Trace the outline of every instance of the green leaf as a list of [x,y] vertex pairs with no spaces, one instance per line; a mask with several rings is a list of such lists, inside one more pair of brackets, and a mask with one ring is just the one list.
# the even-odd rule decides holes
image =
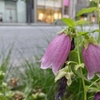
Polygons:
[[91,31],[93,32],[91,33],[100,32],[100,30],[96,29],[98,30]]
[[79,64],[75,65],[75,70],[76,70],[81,67],[82,68],[84,68],[84,63]]
[[100,88],[99,90],[97,87],[91,87],[89,90],[89,92],[100,92]]
[[84,8],[77,13],[76,16],[79,16],[85,13],[90,13],[97,10],[97,7],[91,7],[89,8]]
[[70,18],[63,18],[61,19],[63,23],[64,23],[68,26],[74,28],[76,27],[76,25],[75,21]]
[[0,71],[0,80],[1,82],[4,78],[5,74],[3,71]]
[[[75,50],[71,50],[73,51],[70,51],[69,57],[69,61],[78,62],[77,57],[77,52]],[[72,63],[71,62],[71,64],[72,64]]]
[[84,21],[76,21],[76,25],[80,25],[89,24],[90,22],[91,21],[86,21],[82,20]]
[[82,31],[80,32],[78,32],[78,36],[85,35],[89,33],[90,32],[86,32]]

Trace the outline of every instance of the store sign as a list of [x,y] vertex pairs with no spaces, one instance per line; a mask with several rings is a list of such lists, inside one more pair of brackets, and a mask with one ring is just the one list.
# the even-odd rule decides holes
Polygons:
[[64,6],[69,6],[69,0],[64,0]]

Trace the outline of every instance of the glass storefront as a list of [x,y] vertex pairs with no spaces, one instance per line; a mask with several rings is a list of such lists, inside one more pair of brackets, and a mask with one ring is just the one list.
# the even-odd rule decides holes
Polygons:
[[[38,5],[37,8],[37,21],[40,22],[48,23],[52,23],[56,20],[62,18],[62,8],[60,7],[55,7],[54,5],[50,6],[48,5],[47,7],[44,3],[44,5],[40,6],[42,5]],[[55,1],[52,0],[53,4],[55,4],[55,2],[58,2],[54,0]],[[51,3],[51,2],[50,1],[50,3]],[[60,1],[60,3],[61,3],[61,2]],[[41,2],[41,4],[42,4],[42,3]]]
[[37,11],[38,15],[37,14],[38,18],[38,21],[43,22],[49,23],[53,23],[56,19],[60,19],[62,16],[60,8],[59,10],[55,10],[51,8],[41,9],[43,8],[38,8],[38,13]]

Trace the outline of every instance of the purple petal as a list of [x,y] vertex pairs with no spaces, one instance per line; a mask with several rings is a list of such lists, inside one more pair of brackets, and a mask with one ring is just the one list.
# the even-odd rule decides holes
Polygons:
[[71,42],[70,37],[64,34],[60,34],[58,35],[51,41],[46,50],[44,55],[41,60],[41,68],[43,69],[52,68],[54,74],[56,74],[56,73],[62,66],[66,60],[70,51],[71,46]]
[[94,97],[94,100],[100,100],[100,92],[97,92]]
[[[83,46],[82,57],[83,55],[83,60],[85,64],[88,71],[88,79],[92,79],[93,78],[95,73],[100,72],[100,45],[97,46],[90,43],[88,46],[88,47],[86,50]],[[98,75],[99,77],[99,74]]]

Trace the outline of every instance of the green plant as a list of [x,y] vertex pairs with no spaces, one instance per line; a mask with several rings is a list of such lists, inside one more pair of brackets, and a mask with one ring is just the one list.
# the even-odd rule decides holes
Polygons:
[[[85,13],[89,13],[94,12],[94,11],[98,13],[98,19],[99,29],[94,30],[90,31],[78,31],[77,26],[82,25],[89,22],[85,21],[75,21],[70,18],[62,18],[61,20],[65,23],[67,27],[63,30],[60,32],[59,32],[60,34],[55,37],[50,43],[44,55],[41,60],[41,65],[43,69],[52,68],[53,71],[55,75],[55,82],[59,81],[60,79],[60,87],[58,91],[57,98],[58,99],[62,98],[63,95],[65,91],[66,86],[67,84],[67,91],[63,99],[66,100],[66,98],[69,100],[92,100],[94,97],[94,99],[94,100],[98,100],[99,99],[95,99],[98,96],[98,98],[100,98],[99,92],[100,92],[100,69],[99,59],[100,51],[100,47],[98,43],[100,43],[100,19],[99,4],[99,0],[97,0],[98,7],[83,8],[81,11],[78,12],[76,16],[79,16]],[[93,33],[97,32],[99,33],[98,36],[97,41],[95,38],[91,36],[91,33],[95,34]],[[67,37],[70,37],[70,41],[66,42],[68,38]],[[63,61],[66,63],[63,63],[63,67],[64,68],[60,69],[62,67],[62,63]],[[65,55],[67,59],[66,62],[64,57],[65,57]],[[94,95],[96,93],[98,93],[98,95]],[[69,51],[69,47],[70,49],[70,54]],[[65,48],[66,46],[66,50],[65,52]],[[60,58],[61,56],[61,60],[59,60]],[[69,54],[69,56],[66,55]],[[63,48],[64,50],[61,49]],[[63,44],[62,42],[63,40]],[[70,45],[71,43],[71,47]],[[58,62],[58,66],[57,64]],[[88,75],[88,79],[87,77]],[[65,39],[66,38],[66,41]]]
[[[52,70],[44,71],[39,68],[40,64],[37,62],[34,63],[27,60],[25,60],[24,64],[23,62],[24,66],[23,64],[24,71],[23,76],[21,73],[21,80],[20,78],[22,86],[22,90],[24,94],[25,100],[31,100],[33,98],[33,100],[35,100],[34,98],[38,97],[37,98],[36,100],[38,100],[38,99],[39,97],[39,93],[41,96],[41,94],[43,95],[44,93],[45,98],[44,96],[45,100],[49,100],[53,99],[55,95],[54,96],[56,88],[54,82],[54,77],[51,71]],[[39,100],[43,100],[41,99],[39,99]],[[35,93],[34,91],[35,89]],[[30,97],[31,99],[29,99]]]
[[8,86],[6,82],[4,82],[5,73],[4,72],[0,70],[0,100],[9,100],[13,97],[14,93],[14,92],[11,91]]

